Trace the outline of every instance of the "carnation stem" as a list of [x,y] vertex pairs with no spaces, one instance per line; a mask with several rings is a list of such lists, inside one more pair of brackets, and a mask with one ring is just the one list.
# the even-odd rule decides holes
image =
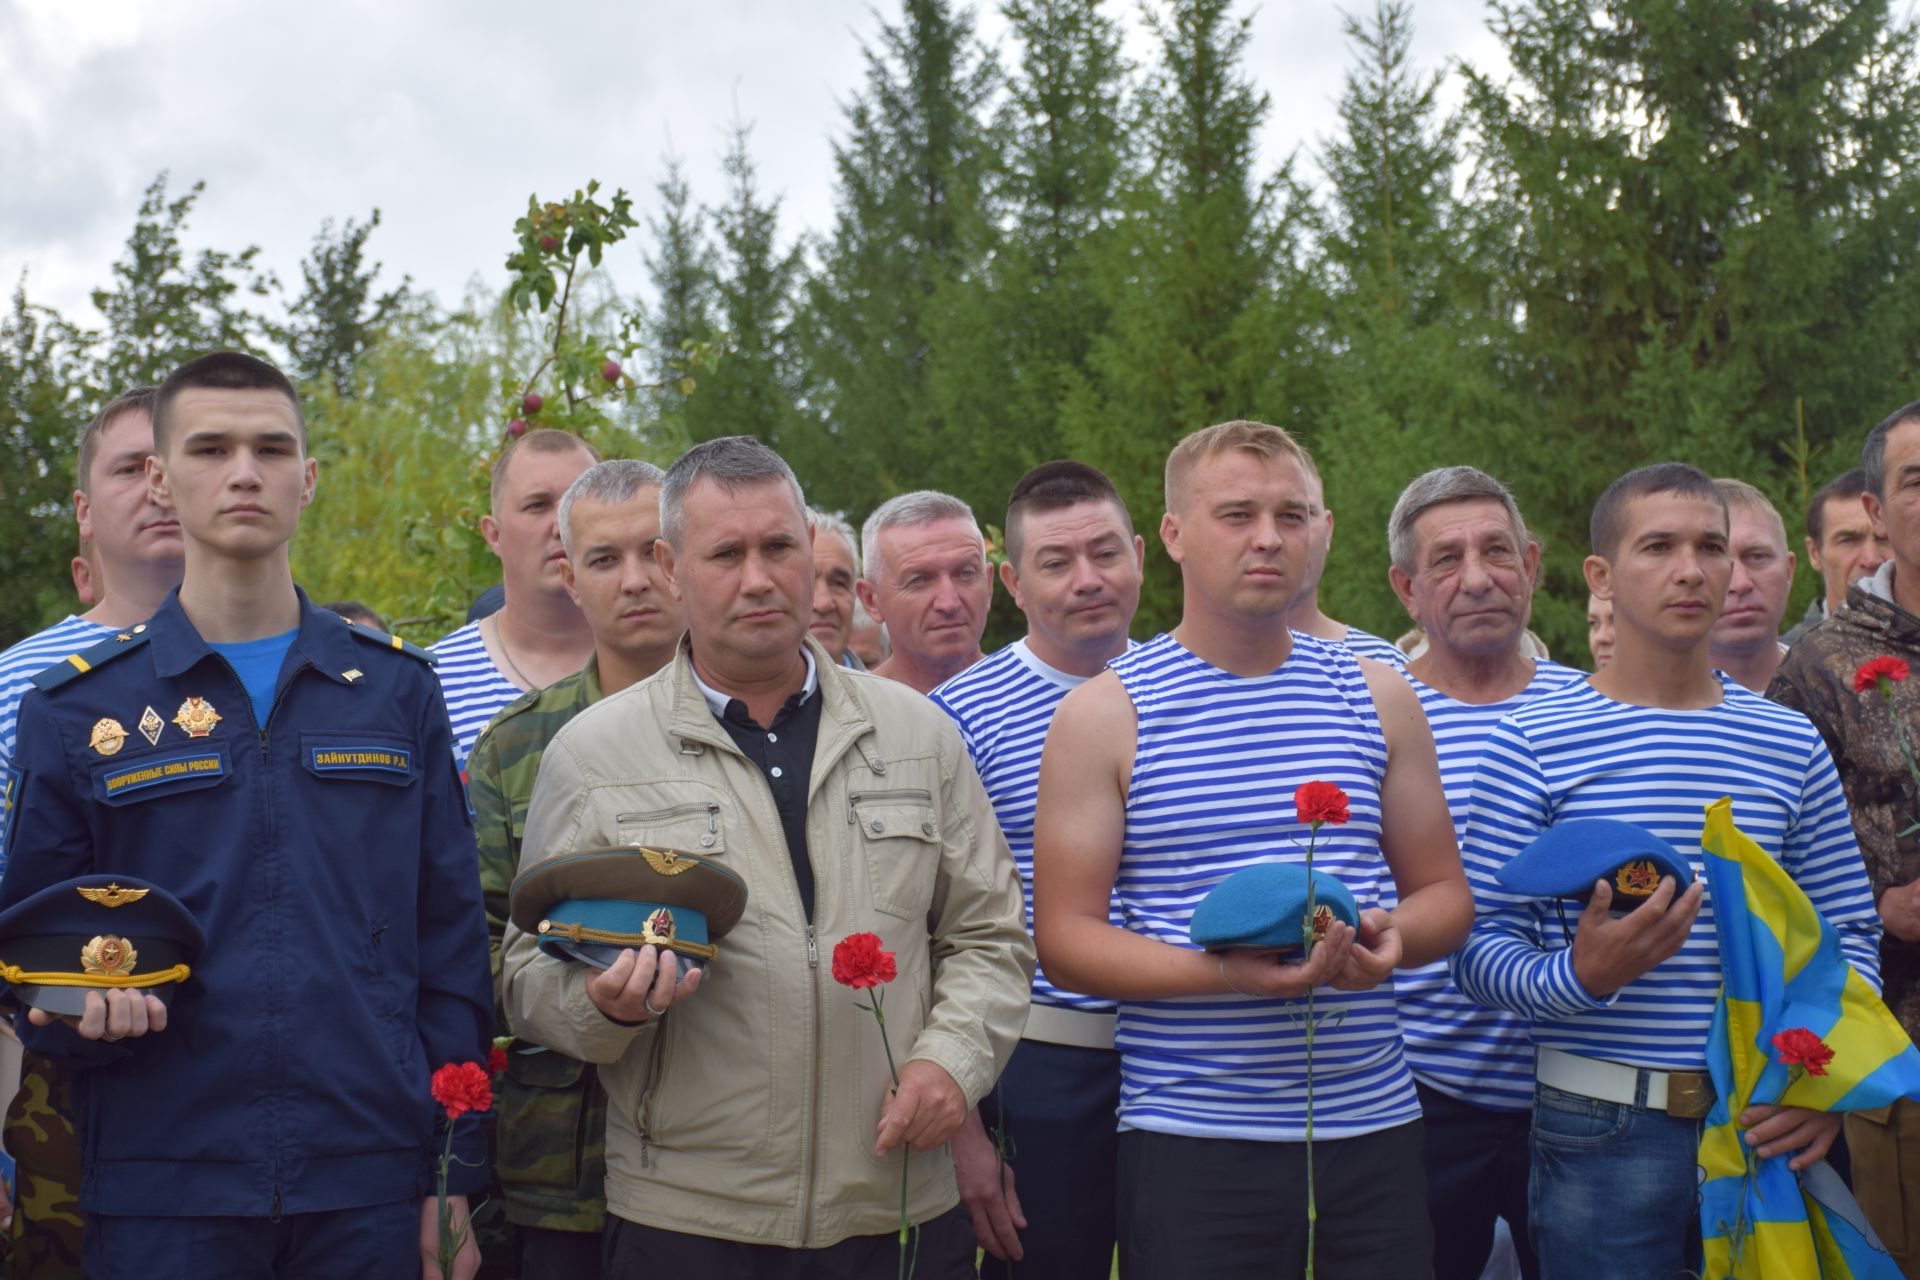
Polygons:
[[454,1262],[463,1241],[451,1228],[447,1186],[455,1126],[451,1117],[446,1124],[446,1138],[438,1164],[437,1193],[437,1220],[439,1225],[438,1246],[438,1260],[443,1280],[449,1280],[453,1273]]
[[[1315,1250],[1317,1223],[1317,1205],[1314,1182],[1313,1153],[1313,1119],[1314,1101],[1313,1056],[1315,1026],[1313,986],[1309,986],[1306,993],[1306,1139],[1305,1162],[1307,1189],[1307,1210],[1308,1232],[1305,1276],[1311,1280],[1315,1273]],[[1308,876],[1308,896],[1303,936],[1309,959],[1316,942],[1316,886],[1312,876],[1314,847],[1318,826],[1317,822],[1311,826],[1306,861]]]
[[[897,1275],[900,1280],[906,1280],[911,1273],[908,1262],[910,1220],[907,1212],[910,1147],[903,1141],[898,1238],[898,1262]],[[883,1008],[883,992],[877,987],[872,990],[872,1009],[879,1027],[883,1046],[896,1096],[899,1088],[899,1079],[886,1029]]]

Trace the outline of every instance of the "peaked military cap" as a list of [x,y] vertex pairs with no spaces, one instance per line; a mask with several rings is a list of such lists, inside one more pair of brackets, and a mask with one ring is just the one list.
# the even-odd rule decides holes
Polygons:
[[1587,902],[1597,880],[1608,880],[1614,903],[1629,909],[1648,900],[1664,876],[1674,876],[1678,890],[1685,890],[1695,878],[1689,861],[1668,842],[1637,825],[1616,819],[1567,819],[1549,827],[1495,873],[1499,884],[1516,894],[1539,899],[1564,898]]
[[0,978],[11,984],[10,997],[53,1014],[83,1015],[87,991],[117,988],[147,990],[169,1003],[176,983],[186,980],[206,941],[196,919],[170,892],[129,876],[89,875],[51,885],[0,913]]
[[1190,923],[1190,940],[1204,949],[1250,948],[1263,950],[1302,951],[1304,928],[1308,910],[1309,883],[1313,888],[1316,939],[1335,918],[1358,928],[1358,907],[1353,895],[1338,879],[1321,870],[1310,872],[1302,865],[1273,862],[1238,870],[1213,888],[1195,910]]
[[604,970],[625,950],[651,945],[675,951],[686,964],[701,965],[717,956],[717,943],[739,922],[747,903],[747,888],[738,874],[715,860],[690,853],[636,846],[585,849],[546,860],[517,875],[511,890],[510,920],[522,931],[536,935],[542,949],[563,959],[576,960]]

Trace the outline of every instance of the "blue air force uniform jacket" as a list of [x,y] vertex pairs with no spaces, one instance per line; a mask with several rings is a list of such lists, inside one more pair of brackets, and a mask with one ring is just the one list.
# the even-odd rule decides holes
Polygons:
[[[281,671],[270,715],[259,725],[238,675],[199,635],[172,596],[153,618],[44,673],[23,701],[10,776],[2,908],[58,881],[88,873],[125,873],[170,889],[201,922],[207,948],[173,999],[165,1031],[112,1044],[85,1041],[59,1023],[41,1030],[17,1019],[27,1045],[72,1068],[85,1168],[79,1204],[90,1213],[160,1216],[269,1216],[383,1204],[425,1195],[444,1130],[429,1090],[430,1073],[445,1062],[485,1061],[493,1017],[488,948],[475,843],[453,760],[448,715],[427,655],[312,606],[302,594],[300,629]],[[476,1192],[484,1182],[484,1140],[469,1116],[457,1128],[451,1192]]]

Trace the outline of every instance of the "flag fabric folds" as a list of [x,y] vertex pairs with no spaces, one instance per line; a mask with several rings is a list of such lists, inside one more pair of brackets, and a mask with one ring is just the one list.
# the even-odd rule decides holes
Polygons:
[[[1900,1280],[1900,1271],[1878,1242],[1837,1176],[1823,1162],[1795,1176],[1784,1154],[1762,1161],[1744,1143],[1736,1118],[1747,1106],[1765,1102],[1835,1113],[1876,1108],[1902,1097],[1920,1097],[1920,1052],[1869,984],[1844,960],[1837,935],[1783,868],[1734,826],[1729,799],[1708,807],[1701,850],[1718,926],[1723,985],[1710,1034],[1707,1058],[1718,1098],[1707,1118],[1700,1147],[1702,1232],[1707,1280]],[[1824,1075],[1791,1070],[1775,1058],[1773,1036],[1798,1027],[1817,1034],[1835,1054]]]

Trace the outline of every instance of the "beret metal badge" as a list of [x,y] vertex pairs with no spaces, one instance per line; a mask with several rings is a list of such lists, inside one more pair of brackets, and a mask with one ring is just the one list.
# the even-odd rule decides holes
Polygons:
[[84,973],[96,975],[127,975],[134,971],[138,956],[134,947],[127,939],[114,935],[100,935],[91,939],[81,950],[81,960]]

